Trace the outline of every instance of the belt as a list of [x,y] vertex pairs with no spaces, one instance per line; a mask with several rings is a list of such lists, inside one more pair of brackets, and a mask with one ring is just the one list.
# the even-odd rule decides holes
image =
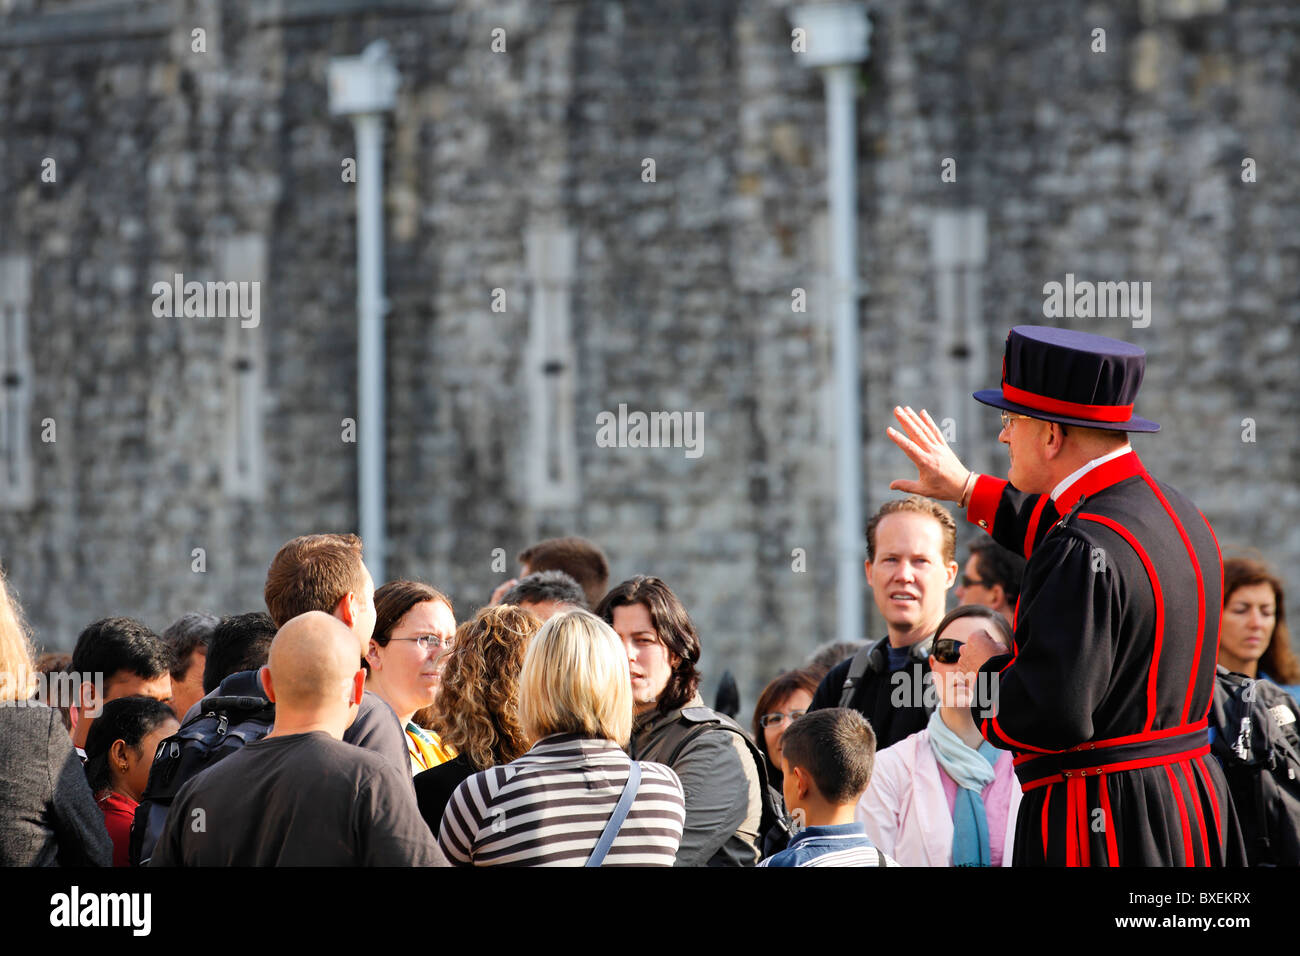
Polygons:
[[1173,763],[1207,754],[1210,750],[1207,720],[1194,724],[1158,731],[1082,743],[1061,752],[1022,754],[1014,759],[1015,772],[1024,791],[1062,781]]

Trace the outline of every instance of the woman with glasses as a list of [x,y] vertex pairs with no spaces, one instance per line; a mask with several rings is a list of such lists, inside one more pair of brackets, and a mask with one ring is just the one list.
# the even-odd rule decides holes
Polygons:
[[[936,629],[930,657],[937,706],[926,728],[879,752],[868,787],[858,805],[858,819],[865,823],[869,838],[879,850],[905,866],[1010,866],[1021,790],[1014,776],[1011,752],[995,749],[980,736],[970,710],[977,691],[970,676],[957,669],[962,645],[975,632],[982,631],[1010,651],[1011,629],[1001,614],[980,605],[966,605],[947,614]],[[990,696],[980,688],[980,700]]]
[[807,712],[819,683],[817,675],[805,668],[780,673],[763,691],[757,702],[752,725],[753,735],[759,749],[767,757],[767,771],[769,781],[778,793],[782,787],[781,754],[780,741],[785,729],[796,718]]
[[437,694],[444,653],[453,646],[456,624],[451,603],[445,595],[428,585],[411,581],[397,581],[384,584],[374,595],[376,622],[366,658],[369,668],[366,687],[384,700],[393,708],[406,734],[412,775],[454,758],[455,752],[443,746],[437,735],[419,726],[414,719],[416,712],[432,704]]

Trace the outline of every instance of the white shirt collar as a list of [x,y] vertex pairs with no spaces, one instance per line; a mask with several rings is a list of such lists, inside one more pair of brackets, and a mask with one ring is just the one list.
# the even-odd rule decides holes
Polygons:
[[1093,459],[1061,481],[1051,492],[1050,496],[1054,501],[1058,498],[1072,485],[1092,470],[1133,450],[1130,444],[1126,442],[1123,446],[1103,456]]

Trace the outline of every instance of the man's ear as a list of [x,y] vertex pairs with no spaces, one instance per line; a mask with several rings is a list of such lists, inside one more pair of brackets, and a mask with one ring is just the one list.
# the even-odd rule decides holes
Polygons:
[[351,689],[351,695],[349,701],[349,706],[359,706],[364,695],[366,679],[366,673],[364,669],[358,669],[353,678]]
[[269,700],[273,703],[275,702],[275,695],[269,666],[263,665],[259,672],[259,676],[261,684]]
[[354,592],[349,592],[341,598],[332,615],[339,619],[351,629],[354,625],[356,618],[356,612],[360,603]]
[[946,577],[946,581],[945,590],[949,590],[955,585],[960,568],[956,561],[950,561],[945,563]]
[[1048,460],[1053,460],[1063,452],[1066,436],[1063,426],[1054,422],[1050,422],[1043,448],[1043,457]]
[[1002,608],[1010,606],[1008,601],[1007,603],[1005,592],[1001,584],[996,584],[990,589],[993,595],[993,599],[992,606],[994,610],[1001,611]]

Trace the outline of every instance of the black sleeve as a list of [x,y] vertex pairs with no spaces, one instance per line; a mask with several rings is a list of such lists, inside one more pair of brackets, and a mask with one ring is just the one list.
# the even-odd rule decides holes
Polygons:
[[838,707],[844,683],[852,663],[853,658],[849,657],[833,667],[819,685],[809,706],[810,711],[820,709]]
[[1091,543],[1076,534],[1058,531],[1044,541],[1026,573],[1016,627],[1017,654],[991,658],[980,670],[997,675],[996,716],[978,722],[982,735],[1001,748],[1060,751],[1093,738],[1093,716],[1108,688],[1116,651],[1119,601],[1116,573],[1109,563],[1094,569]]
[[112,843],[106,828],[103,812],[95,801],[82,764],[63,725],[58,711],[50,710],[50,723],[48,731],[47,758],[51,794],[49,812],[58,847],[57,859],[61,866],[112,866]]

